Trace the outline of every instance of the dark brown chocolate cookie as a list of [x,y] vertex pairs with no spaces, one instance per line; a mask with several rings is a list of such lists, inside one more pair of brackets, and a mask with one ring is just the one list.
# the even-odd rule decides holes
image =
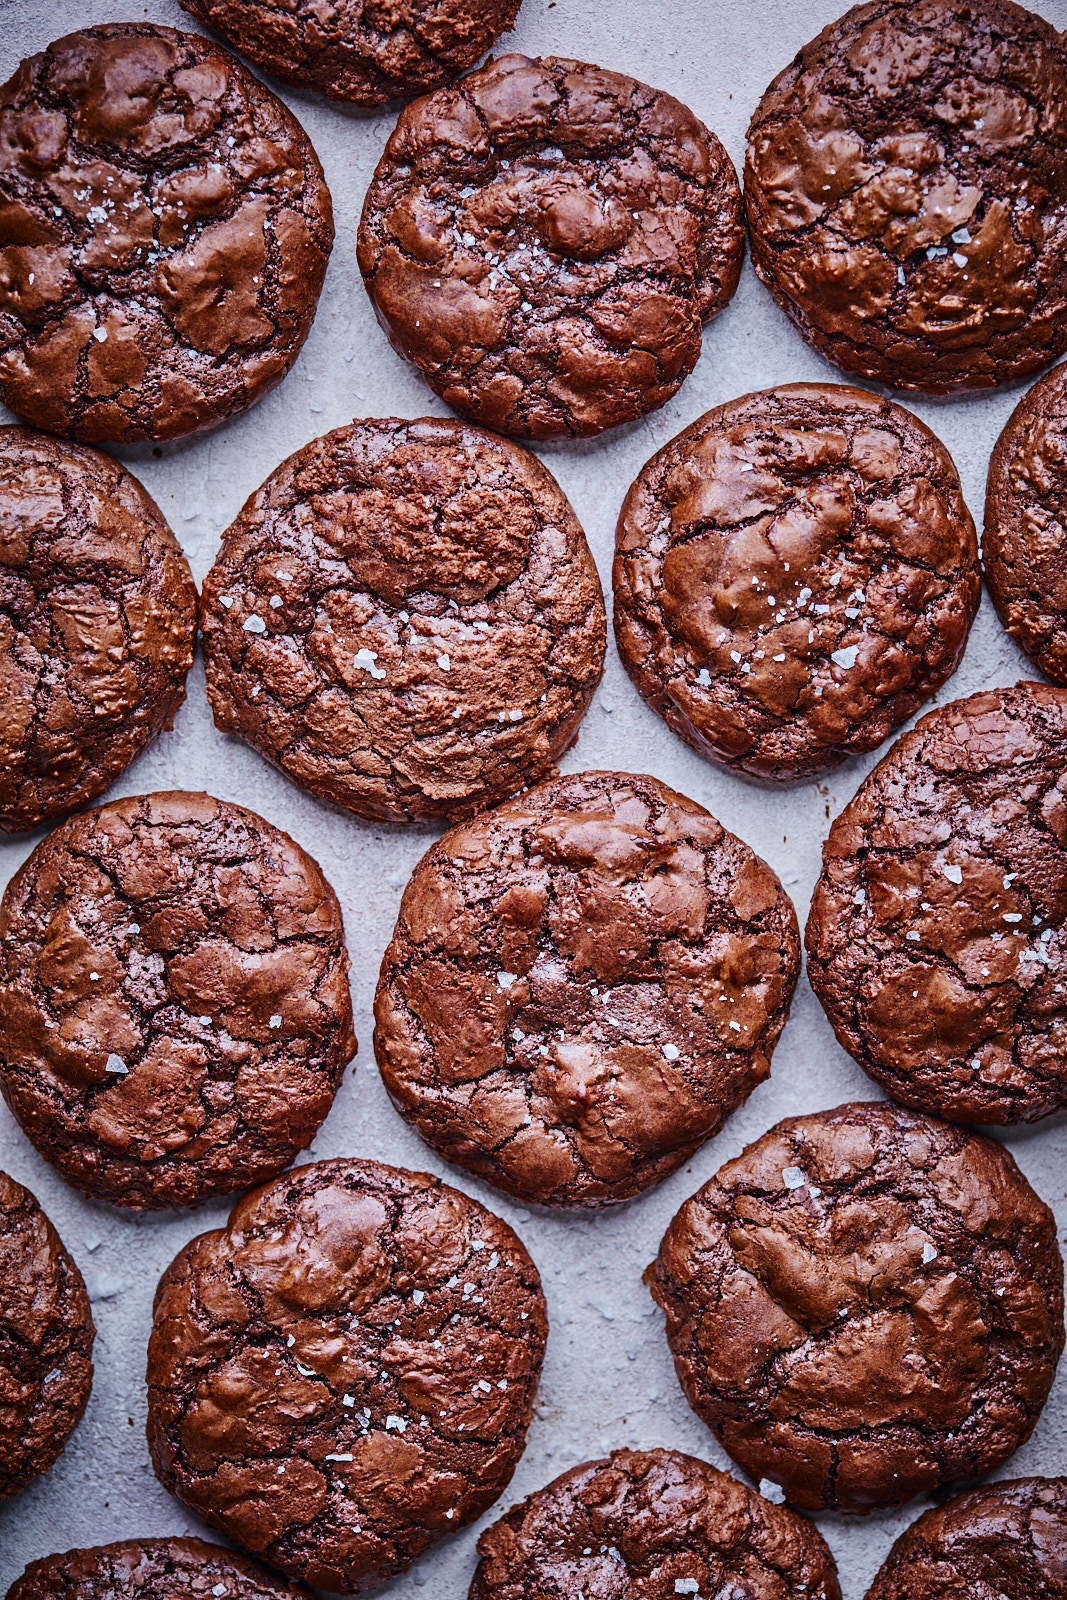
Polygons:
[[751,121],[745,171],[745,196],[755,270],[807,342],[839,367],[898,388],[934,393],[984,389],[1033,373],[1067,348],[1067,43],[1050,23],[1008,0],[872,0],[827,26],[768,87]]
[[551,1206],[601,1207],[637,1195],[682,1165],[769,1073],[771,1055],[787,1017],[800,963],[794,907],[770,867],[698,805],[649,776],[589,771],[541,786],[447,834],[421,860],[405,892],[394,936],[383,961],[375,1003],[375,1051],[386,1088],[400,1112],[435,1150],[513,1196]]
[[601,675],[607,630],[600,584],[583,532],[555,479],[529,452],[456,420],[355,422],[311,443],[277,469],[232,523],[204,587],[202,615],[208,693],[218,727],[241,736],[304,788],[365,818],[402,822],[466,815],[548,775],[573,739]]
[[843,1046],[897,1101],[960,1121],[999,1124],[1035,1121],[1067,1108],[1067,691],[1024,681],[1011,688],[982,692],[929,713],[892,748],[831,827],[806,929],[809,978]]
[[654,456],[632,485],[621,512],[616,536],[614,625],[620,656],[643,697],[698,752],[764,779],[810,778],[855,753],[873,749],[950,676],[958,664],[980,599],[977,540],[954,464],[941,442],[912,413],[862,390],[829,385],[795,385],[747,395],[707,413]]
[[258,67],[288,82],[315,90],[333,99],[367,107],[426,92],[449,82],[476,62],[502,33],[514,26],[521,0],[385,0],[318,0],[314,6],[287,0],[181,0],[182,7],[200,22],[217,30]]
[[78,1269],[31,1192],[0,1171],[0,1499],[11,1496],[54,1464],[83,1413],[90,1393],[93,1371],[91,1356],[95,1332],[84,1282]]
[[404,110],[368,189],[359,231],[358,258],[375,310],[392,343],[450,406],[498,432],[532,440],[593,435],[658,408],[675,393],[701,353],[701,324],[727,304],[738,283],[744,237],[737,177],[718,139],[680,102],[631,78],[568,59],[505,55],[451,88],[426,96]]
[[646,1277],[667,1318],[667,1335],[685,1396],[736,1462],[755,1478],[780,1484],[796,1507],[861,1512],[902,1502],[945,1483],[978,1477],[1002,1465],[1029,1436],[1047,1398],[1064,1341],[1063,1274],[1054,1219],[1001,1145],[966,1130],[883,1103],[851,1105],[781,1122],[726,1166],[679,1210]]
[[1067,366],[1063,364],[1044,376],[1020,402],[1000,435],[993,452],[988,472],[982,556],[987,586],[1004,627],[1039,668],[1057,683],[1067,683]]
[[995,1483],[959,1496],[924,1514],[898,1538],[867,1594],[866,1600],[961,1600],[964,1595],[979,1600],[1063,1600],[1067,1593],[1067,1481],[1063,1478],[1030,1478]]
[[211,426],[248,408],[288,372],[311,325],[333,238],[331,203],[318,159],[305,133],[283,104],[237,60],[202,37],[139,21],[96,27],[68,35],[22,63],[0,93],[0,400],[31,424],[89,442],[169,439]]
[[498,1217],[433,1177],[363,1161],[335,1160],[296,1169],[240,1201],[226,1229],[205,1234],[185,1247],[160,1281],[148,1357],[150,1452],[162,1483],[214,1526],[279,1569],[323,1589],[352,1593],[403,1571],[430,1545],[481,1515],[505,1489],[523,1450],[547,1336],[547,1319],[537,1271],[518,1238]]
[[241,1189],[279,1172],[310,1142],[328,1112],[345,1065],[355,1050],[340,906],[316,863],[283,832],[242,807],[179,791],[120,800],[67,820],[45,839],[11,880],[0,905],[0,1085],[7,1103],[36,1148],[72,1183],[86,1192],[133,1209],[159,1209]]
[[160,511],[138,482],[109,456],[16,427],[0,427],[0,831],[29,829],[96,798],[171,720],[185,696],[185,676],[192,663],[197,623],[197,594],[184,555]]
[[477,1546],[482,1559],[470,1589],[470,1600],[531,1600],[535,1596],[593,1596],[621,1600],[676,1600],[677,1596],[743,1595],[746,1600],[840,1600],[835,1560],[816,1528],[795,1513],[770,1503],[702,1461],[669,1449],[619,1450],[606,1459],[582,1463],[530,1497],[481,1535]]
[[131,1540],[53,1555],[31,1563],[8,1591],[7,1600],[206,1600],[209,1595],[216,1600],[314,1600],[307,1588],[271,1573],[245,1557],[199,1539],[179,1537]]

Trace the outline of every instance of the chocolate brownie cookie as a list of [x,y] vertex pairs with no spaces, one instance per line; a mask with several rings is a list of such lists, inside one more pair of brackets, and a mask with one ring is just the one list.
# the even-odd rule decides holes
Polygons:
[[198,1539],[180,1537],[131,1540],[53,1555],[31,1563],[7,1593],[7,1600],[205,1600],[209,1594],[219,1600],[311,1600],[310,1591],[262,1568],[245,1557]]
[[184,9],[202,23],[216,29],[260,68],[288,82],[315,90],[337,100],[369,108],[434,89],[471,67],[502,33],[514,26],[521,0],[388,0],[387,5],[366,0],[319,0],[313,7],[288,0],[181,0]]
[[160,1281],[148,1354],[149,1448],[161,1482],[206,1520],[277,1568],[321,1588],[351,1594],[401,1572],[429,1546],[482,1514],[505,1490],[524,1447],[547,1336],[547,1319],[537,1271],[518,1238],[499,1218],[435,1178],[366,1161],[334,1160],[296,1169],[241,1200],[225,1229],[205,1234],[184,1248]]
[[481,1561],[470,1589],[470,1600],[530,1600],[534,1596],[610,1596],[612,1600],[676,1600],[676,1595],[744,1595],[747,1600],[840,1600],[835,1562],[820,1533],[802,1517],[769,1502],[698,1459],[666,1448],[645,1451],[617,1450],[607,1459],[582,1463],[530,1497],[479,1537]]
[[988,472],[983,541],[983,563],[987,586],[1004,627],[1039,668],[1057,683],[1067,683],[1067,441],[1067,367],[1065,363],[1044,376],[1017,406],[996,443]]
[[283,104],[236,59],[199,36],[140,21],[96,27],[68,35],[22,63],[0,93],[0,399],[28,423],[89,442],[166,440],[208,427],[246,409],[278,383],[290,368],[310,328],[333,239],[331,201],[318,160],[305,133]]
[[727,304],[738,283],[744,236],[737,176],[718,139],[678,100],[627,77],[568,59],[505,55],[452,87],[424,97],[403,111],[368,190],[359,231],[358,258],[375,310],[392,344],[450,406],[498,432],[531,440],[593,435],[658,408],[675,393],[701,353],[701,324]]
[[706,414],[653,456],[630,488],[618,523],[614,572],[616,638],[623,662],[643,697],[697,751],[763,779],[805,779],[878,744],[949,677],[959,662],[980,598],[977,540],[954,464],[941,442],[911,413],[864,390],[830,385],[793,385],[744,396]]
[[96,798],[171,720],[185,696],[185,677],[192,663],[197,623],[197,594],[184,555],[157,506],[134,478],[109,456],[16,427],[1,427],[0,444],[0,831],[29,829]]
[[800,963],[794,907],[770,867],[698,805],[649,776],[590,771],[541,786],[447,834],[422,858],[405,892],[394,937],[384,957],[375,1002],[375,1049],[383,1080],[397,1108],[435,1150],[515,1197],[553,1207],[598,1207],[629,1199],[681,1167],[769,1073],[771,1055],[787,1017]]
[[1067,1593],[1067,1479],[1030,1478],[997,1483],[963,1494],[924,1514],[898,1538],[867,1594],[867,1600],[958,1600],[963,1595],[1000,1600],[1062,1600]]
[[745,171],[745,196],[755,270],[807,342],[841,368],[904,389],[935,393],[985,389],[1033,373],[1067,348],[1067,43],[1050,23],[1009,0],[872,0],[827,26],[768,87],[751,121]]
[[11,1496],[56,1462],[84,1411],[93,1381],[91,1356],[95,1332],[82,1275],[31,1192],[0,1171],[0,1499]]
[[1000,1466],[1030,1435],[1048,1394],[1064,1343],[1063,1274],[1054,1219],[1001,1145],[963,1129],[883,1103],[855,1104],[781,1122],[726,1166],[679,1210],[646,1277],[667,1318],[667,1336],[685,1396],[736,1462],[754,1477],[780,1484],[794,1506],[860,1512],[895,1504],[954,1480],[976,1478]]
[[927,715],[892,748],[831,827],[806,929],[809,977],[842,1045],[887,1092],[903,1104],[966,1122],[1001,1124],[1035,1121],[1067,1108],[1067,690],[1024,682],[954,702]]
[[218,727],[241,736],[304,788],[365,818],[402,822],[464,815],[555,772],[555,761],[571,743],[602,673],[606,625],[599,579],[582,530],[552,475],[527,451],[458,421],[383,419],[341,427],[288,458],[247,503],[228,531],[205,585],[202,615],[208,693]]
[[180,791],[123,799],[67,820],[42,842],[11,880],[0,905],[0,1088],[29,1139],[69,1182],[91,1194],[132,1209],[160,1209],[242,1189],[280,1171],[311,1141],[325,1117],[355,1046],[340,907],[316,863],[285,834],[243,807]]

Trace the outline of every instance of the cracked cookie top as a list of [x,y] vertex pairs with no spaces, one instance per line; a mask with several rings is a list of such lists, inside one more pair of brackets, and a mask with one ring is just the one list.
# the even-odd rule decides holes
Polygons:
[[770,867],[698,805],[649,776],[589,771],[541,786],[445,835],[421,860],[405,892],[394,936],[383,961],[375,1002],[375,1049],[383,1080],[396,1106],[435,1150],[515,1197],[552,1206],[602,1206],[637,1195],[682,1165],[769,1073],[771,1055],[787,1016],[800,964],[794,907]]
[[176,790],[120,800],[69,819],[44,840],[10,881],[0,906],[0,1085],[7,1103],[33,1143],[67,1180],[85,1192],[134,1209],[162,1209],[245,1188],[280,1171],[311,1141],[326,1115],[355,1047],[340,906],[316,863],[285,834],[243,807]]
[[0,427],[0,831],[34,828],[97,797],[161,729],[168,728],[185,695],[185,677],[192,663],[197,623],[197,595],[186,560],[159,509],[137,481],[109,456],[15,427]]
[[205,1600],[209,1594],[217,1600],[314,1600],[305,1586],[291,1583],[238,1554],[192,1537],[130,1540],[57,1554],[32,1562],[8,1592],[7,1600],[195,1600]]
[[12,1495],[53,1466],[82,1415],[90,1393],[93,1372],[91,1356],[95,1333],[87,1294],[80,1272],[32,1194],[8,1175],[0,1171],[0,1500]]
[[685,1396],[736,1462],[755,1479],[778,1483],[796,1507],[864,1512],[995,1470],[1029,1437],[1047,1397],[1063,1345],[1063,1271],[1053,1218],[1002,1146],[969,1131],[884,1104],[856,1104],[780,1122],[687,1201],[673,1220],[645,1280],[666,1314],[668,1339]]
[[656,409],[675,393],[701,353],[701,324],[725,305],[737,287],[744,240],[739,187],[731,163],[717,138],[679,101],[628,77],[564,58],[505,55],[462,81],[412,103],[401,115],[367,193],[359,233],[358,260],[380,321],[397,351],[413,363],[447,404],[497,432],[534,440],[593,435]]
[[552,475],[528,451],[454,420],[357,421],[312,442],[277,469],[232,523],[204,587],[202,616],[208,692],[217,725],[244,738],[303,787],[366,818],[403,822],[465,815],[554,772],[557,759],[572,742],[602,672],[606,625],[599,579],[582,530]]
[[642,470],[625,500],[616,534],[614,626],[621,658],[641,693],[674,731],[701,753],[764,779],[811,778],[852,754],[873,749],[950,676],[959,662],[980,597],[977,542],[954,464],[941,442],[909,411],[862,390],[834,385],[792,385],[744,396],[708,412],[657,453]]
[[224,1229],[204,1234],[183,1249],[159,1283],[148,1355],[149,1448],[160,1481],[202,1517],[273,1566],[323,1589],[352,1593],[403,1571],[429,1546],[482,1514],[505,1490],[525,1445],[547,1334],[547,1318],[537,1270],[517,1237],[501,1219],[435,1178],[366,1161],[334,1160],[298,1168],[241,1200]]
[[532,1596],[610,1596],[612,1600],[676,1600],[677,1596],[745,1595],[746,1600],[840,1600],[835,1560],[816,1528],[790,1510],[772,1504],[697,1458],[668,1449],[614,1451],[609,1458],[582,1463],[534,1494],[479,1537],[480,1562],[470,1590],[470,1600],[528,1600]]
[[831,827],[806,929],[809,977],[843,1047],[894,1098],[907,1105],[965,1122],[1000,1124],[1035,1121],[1067,1109],[1067,992],[1067,690],[1024,681],[1012,687],[980,693],[929,713],[889,751]]
[[1051,24],[1008,0],[878,0],[855,7],[822,31],[770,85],[751,120],[745,169],[745,195],[754,267],[805,339],[840,368],[901,388],[936,394],[988,388],[1032,373],[1067,348],[1067,44]]
[[258,67],[285,81],[319,91],[330,98],[366,107],[425,92],[448,82],[473,65],[502,33],[514,26],[521,0],[318,0],[314,7],[294,5],[291,0],[181,0],[184,9],[199,21],[217,30]]
[[204,38],[147,23],[121,23],[70,34],[22,63],[0,93],[0,399],[30,424],[89,442],[165,440],[209,427],[249,407],[286,375],[310,327],[334,236],[330,198],[315,151],[289,110],[239,62]]

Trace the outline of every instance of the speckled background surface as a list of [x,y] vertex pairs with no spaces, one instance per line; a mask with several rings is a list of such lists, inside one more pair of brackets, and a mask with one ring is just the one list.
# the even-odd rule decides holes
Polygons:
[[[657,1313],[640,1279],[670,1217],[690,1192],[778,1118],[877,1094],[839,1047],[804,978],[773,1062],[773,1075],[695,1160],[657,1190],[611,1214],[578,1218],[532,1215],[441,1163],[395,1115],[379,1081],[370,1046],[373,986],[406,878],[434,833],[367,827],[304,795],[247,748],[213,730],[198,658],[176,726],[113,787],[112,796],[170,787],[202,788],[252,807],[288,831],[319,860],[342,900],[350,952],[359,1052],[310,1156],[360,1155],[439,1172],[507,1218],[522,1236],[543,1274],[552,1327],[536,1419],[504,1507],[580,1460],[622,1445],[669,1445],[730,1465],[678,1390]],[[0,1594],[31,1559],[78,1544],[204,1530],[156,1484],[144,1445],[144,1353],[155,1281],[180,1246],[228,1214],[225,1201],[190,1212],[137,1218],[82,1200],[42,1161],[0,1106],[0,1165],[35,1192],[86,1275],[98,1330],[94,1389],[85,1418],[52,1473],[0,1507]],[[120,452],[170,519],[200,582],[224,530],[245,499],[288,453],[352,416],[445,414],[443,406],[389,348],[373,317],[355,264],[355,236],[363,194],[396,112],[363,116],[284,90],[320,154],[334,199],[338,235],[315,325],[292,374],[266,401],[228,426],[185,443]],[[842,7],[834,0],[526,0],[506,48],[574,56],[635,75],[682,98],[718,133],[740,168],[747,120],[769,79]],[[650,771],[703,803],[776,867],[804,919],[829,821],[849,799],[875,758],[849,763],[824,782],[767,793],[711,766],[683,746],[640,701],[610,645],[606,676],[564,769],[612,767]],[[582,520],[607,586],[616,514],[630,481],[655,448],[711,406],[756,387],[840,376],[803,344],[746,265],[736,299],[705,332],[704,352],[693,375],[663,412],[591,443],[539,448]],[[0,78],[57,35],[83,25],[142,18],[188,27],[176,0],[143,0],[124,9],[96,0],[0,0]],[[975,399],[906,402],[942,437],[957,461],[971,510],[980,521],[987,456],[1021,389]],[[859,1600],[895,1536],[928,1502],[860,1520],[827,1515],[818,1520],[839,1562],[845,1600]],[[938,701],[1031,675],[985,598],[964,661]],[[1067,1118],[1007,1135],[1014,1155],[1067,1230]],[[476,1525],[437,1548],[382,1595],[463,1600],[475,1565]],[[1000,1475],[1067,1471],[1067,1362],[1034,1436]],[[0,873],[5,882],[41,835],[0,842]],[[1041,0],[1038,11],[1067,29],[1067,0]]]

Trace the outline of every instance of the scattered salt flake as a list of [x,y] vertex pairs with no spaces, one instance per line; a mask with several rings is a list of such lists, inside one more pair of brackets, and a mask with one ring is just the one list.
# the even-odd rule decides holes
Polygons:
[[680,1051],[678,1047],[672,1043],[668,1043],[663,1046],[662,1052],[664,1057],[669,1060],[677,1060],[680,1055]]
[[831,659],[838,665],[847,670],[854,666],[859,653],[858,646],[850,646],[832,652]]
[[450,1520],[454,1518],[455,1513],[453,1509],[449,1508],[451,1509],[446,1510],[445,1515],[446,1519]]
[[291,1348],[295,1343],[295,1338],[292,1334],[288,1335],[286,1340],[287,1348]]
[[919,942],[921,935],[917,930],[909,930],[905,935],[906,940],[910,942]]
[[677,1578],[674,1584],[674,1592],[677,1594],[697,1594],[699,1590],[699,1583],[697,1579],[693,1578]]
[[949,881],[957,885],[962,884],[962,871],[961,867],[957,865],[947,864],[942,869],[944,877]]
[[736,663],[740,662],[741,656],[739,652],[732,650],[730,652],[730,658]]
[[386,675],[385,670],[377,666],[377,653],[364,647],[358,650],[354,658],[354,665],[369,673],[373,679],[384,679]]
[[122,1075],[127,1075],[129,1070],[127,1066],[117,1054],[112,1053],[108,1055],[106,1062],[106,1072]]
[[212,1587],[211,1593],[217,1597],[225,1594],[226,1590],[225,1584],[220,1582]]
[[858,906],[864,905],[866,901],[866,893],[864,889],[858,889],[853,896],[853,903]]
[[758,1486],[760,1495],[772,1504],[780,1505],[785,1503],[785,1492],[781,1486],[769,1479],[761,1479]]
[[968,258],[960,252],[957,251],[952,253],[952,259],[955,264],[960,267],[965,267],[968,263]]
[[108,336],[106,328],[96,327],[93,331],[93,338],[98,342],[105,342]]
[[392,1414],[386,1417],[386,1429],[397,1431],[402,1434],[405,1432],[408,1424],[406,1419]]
[[928,1264],[937,1258],[938,1251],[929,1243],[924,1243],[922,1258],[924,1264]]
[[697,677],[697,684],[702,687],[709,687],[711,683],[711,677],[708,669],[706,667],[701,669]]
[[220,604],[228,610],[231,608],[234,602],[233,597],[229,595],[220,595]]
[[276,609],[282,606],[282,597],[276,594],[271,596],[270,603],[271,608]]
[[783,1183],[787,1189],[794,1190],[801,1188],[806,1184],[806,1176],[802,1170],[795,1166],[790,1166],[782,1170]]
[[355,1404],[355,1398],[350,1394],[346,1393],[342,1398],[342,1403],[345,1408],[352,1408]]
[[335,1453],[333,1454],[327,1454],[323,1459],[330,1461],[350,1462],[354,1459],[351,1453]]
[[773,656],[772,659],[776,662],[783,662],[787,659],[785,653],[781,653]]
[[415,1305],[420,1305],[424,1302],[425,1295],[424,1291],[418,1289],[413,1291],[412,1295],[412,1299]]
[[509,990],[516,980],[517,976],[516,974],[501,970],[497,972],[497,982],[499,987],[503,990]]
[[269,1019],[269,1025],[271,1029],[275,1030],[280,1028],[282,1023],[282,1018],[280,1014],[273,1014]]
[[437,665],[444,671],[450,671],[450,658],[447,653],[443,653],[436,658]]
[[1022,915],[1018,913],[1007,913],[1002,915],[1002,920],[1009,923],[1019,923],[1022,919]]
[[254,613],[247,618],[243,624],[243,630],[255,633],[263,633],[266,628],[265,621]]
[[902,267],[898,265],[897,272],[897,280],[900,285],[905,285],[906,279],[904,271]]

